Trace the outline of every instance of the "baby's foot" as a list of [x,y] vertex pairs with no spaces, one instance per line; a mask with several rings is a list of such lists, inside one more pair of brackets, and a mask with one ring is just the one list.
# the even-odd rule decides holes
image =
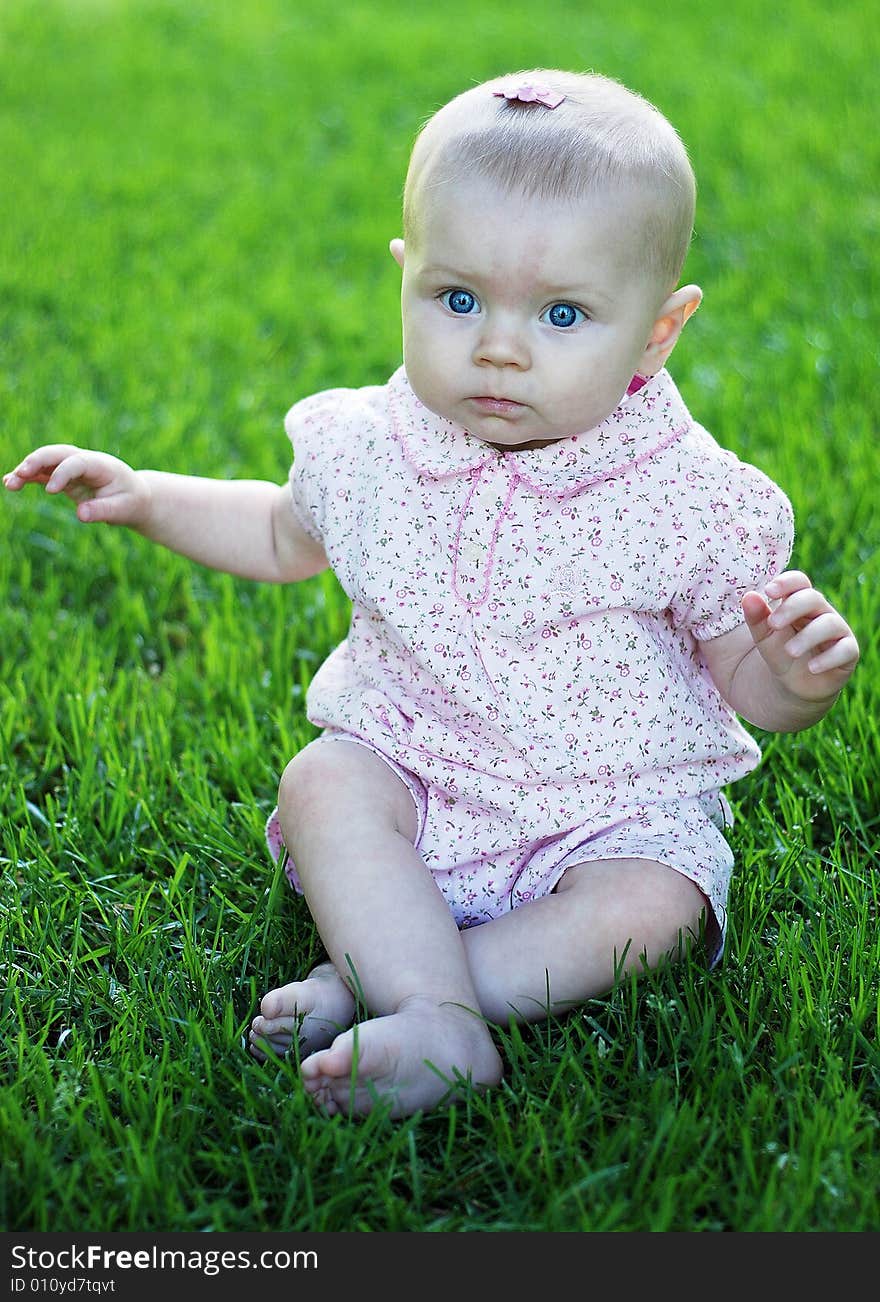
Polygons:
[[426,998],[413,997],[395,1013],[361,1023],[337,1036],[329,1047],[306,1057],[300,1068],[305,1089],[329,1116],[341,1111],[367,1114],[379,1099],[390,1099],[392,1117],[406,1116],[455,1097],[458,1078],[470,1080],[474,1087],[483,1088],[499,1083],[502,1075],[501,1061],[486,1026],[477,1015],[455,1005],[439,1004]]
[[330,961],[313,968],[304,981],[290,983],[267,993],[261,1001],[261,1013],[253,1019],[249,1035],[249,1051],[261,1062],[268,1057],[267,1048],[281,1057],[288,1051],[294,1039],[298,1039],[304,1057],[328,1046],[341,1030],[352,1025],[356,1001]]

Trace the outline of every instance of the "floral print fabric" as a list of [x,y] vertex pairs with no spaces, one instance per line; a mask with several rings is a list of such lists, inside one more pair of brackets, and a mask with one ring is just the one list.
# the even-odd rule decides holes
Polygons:
[[446,813],[480,810],[480,834],[510,849],[624,822],[634,809],[702,797],[747,774],[760,760],[759,748],[721,697],[701,661],[699,644],[740,624],[740,596],[786,567],[794,538],[788,498],[762,472],[722,448],[690,415],[670,375],[664,370],[627,397],[601,425],[582,435],[532,450],[497,450],[428,410],[416,398],[401,367],[386,385],[324,391],[294,405],[285,420],[294,453],[290,480],[292,508],[307,531],[319,540],[353,608],[348,637],[318,670],[307,694],[307,712],[312,723],[362,740],[438,794]]

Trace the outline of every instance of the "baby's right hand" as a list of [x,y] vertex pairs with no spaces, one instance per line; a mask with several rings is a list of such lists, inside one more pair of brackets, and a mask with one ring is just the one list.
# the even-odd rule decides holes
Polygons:
[[41,447],[27,455],[15,469],[3,476],[4,486],[11,491],[18,491],[28,484],[43,484],[48,494],[64,493],[77,504],[77,518],[84,523],[100,522],[136,527],[145,521],[150,495],[143,477],[121,460],[109,454],[81,449],[70,445],[54,444]]

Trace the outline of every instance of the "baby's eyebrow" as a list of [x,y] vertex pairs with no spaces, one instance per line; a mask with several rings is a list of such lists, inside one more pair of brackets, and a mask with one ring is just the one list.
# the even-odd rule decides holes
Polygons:
[[469,271],[459,267],[454,267],[444,264],[424,264],[420,269],[421,275],[443,278],[456,281],[474,281],[480,278],[481,273]]
[[609,303],[613,301],[614,296],[598,287],[591,285],[544,285],[539,287],[543,296],[562,301],[572,300],[576,302],[594,302]]
[[[613,301],[613,295],[597,286],[561,284],[555,283],[536,283],[532,288],[532,292],[548,299],[609,303]],[[420,268],[420,274],[428,278],[438,278],[460,285],[479,284],[487,279],[486,272],[453,267],[446,264],[438,264],[428,263]]]

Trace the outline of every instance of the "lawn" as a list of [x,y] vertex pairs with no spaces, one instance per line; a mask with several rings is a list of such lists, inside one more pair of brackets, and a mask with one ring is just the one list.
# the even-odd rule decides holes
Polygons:
[[398,272],[390,256],[409,144],[422,119],[459,88],[500,72],[539,64],[596,68],[642,91],[666,112],[687,141],[700,183],[696,236],[686,272],[706,293],[671,367],[692,410],[723,444],[764,469],[791,496],[798,524],[795,560],[845,613],[860,637],[863,663],[832,714],[806,734],[760,737],[765,763],[731,792],[737,861],[727,956],[711,974],[698,963],[622,985],[569,1017],[535,1028],[498,1027],[507,1076],[498,1090],[410,1120],[324,1118],[303,1098],[294,1061],[258,1067],[241,1042],[262,991],[302,970],[322,952],[307,912],[269,863],[261,831],[286,760],[314,735],[302,707],[311,673],[346,631],[347,603],[331,575],[280,590],[205,571],[128,533],[79,526],[68,506],[34,491],[0,499],[0,1009],[0,1228],[9,1231],[863,1231],[880,1229],[877,864],[880,835],[877,662],[880,593],[876,379],[878,365],[877,28],[868,7],[730,0],[721,8],[690,5],[450,0],[442,7],[359,0],[333,7],[314,0],[6,0],[0,9],[0,341],[0,468],[7,470],[35,443],[61,440],[104,448],[139,466],[282,481],[289,465],[281,419],[294,400],[323,387],[381,382],[399,363]]

